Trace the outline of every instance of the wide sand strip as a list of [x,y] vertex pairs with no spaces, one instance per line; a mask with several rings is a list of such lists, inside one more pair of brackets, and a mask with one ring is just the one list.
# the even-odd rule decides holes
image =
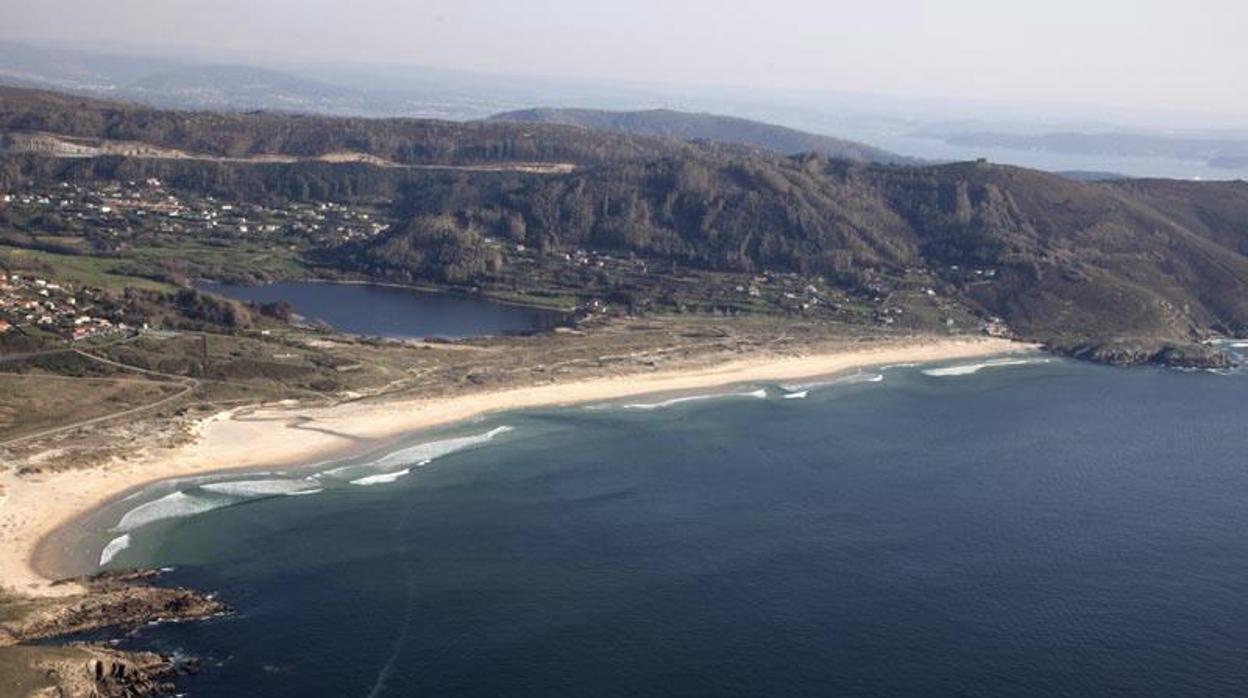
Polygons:
[[355,452],[410,431],[446,425],[490,413],[618,399],[650,393],[692,391],[741,383],[788,381],[829,375],[849,370],[883,364],[945,361],[1035,350],[1035,346],[990,338],[935,339],[930,338],[875,344],[869,347],[795,357],[755,357],[727,362],[715,367],[588,379],[433,399],[416,399],[369,403],[361,402],[318,408],[265,408],[240,415],[228,410],[201,421],[196,427],[197,438],[183,447],[141,455],[95,468],[19,478],[11,469],[1,475],[7,496],[0,500],[0,585],[26,594],[61,594],[75,589],[49,586],[49,577],[65,572],[55,567],[56,554],[35,555],[42,541],[58,529],[135,487],[167,479],[224,470],[280,467],[314,462]]

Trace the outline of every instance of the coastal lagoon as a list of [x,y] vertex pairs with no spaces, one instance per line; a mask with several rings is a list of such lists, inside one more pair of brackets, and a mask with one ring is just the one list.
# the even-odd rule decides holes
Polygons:
[[377,285],[292,281],[253,286],[211,283],[200,284],[199,289],[234,299],[259,303],[286,301],[308,322],[323,322],[339,330],[353,334],[401,339],[439,338],[456,339],[478,336],[550,330],[562,321],[563,315],[557,311],[503,303],[470,296],[431,292],[401,287]]
[[381,453],[279,473],[232,474],[156,486],[98,513],[98,545],[110,567],[169,566],[169,581],[219,592],[238,614],[204,623],[149,627],[127,642],[202,657],[204,671],[180,684],[190,696],[911,695],[1224,695],[1248,693],[1248,478],[1248,375],[1114,369],[1043,357],[929,366],[891,366],[826,381],[746,386],[717,395],[676,395],[502,415],[447,430],[411,436]]

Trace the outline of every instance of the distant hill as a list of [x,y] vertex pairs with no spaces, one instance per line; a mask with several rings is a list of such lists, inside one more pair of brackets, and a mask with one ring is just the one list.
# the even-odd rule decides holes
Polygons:
[[122,89],[128,98],[151,103],[182,107],[216,109],[282,109],[290,111],[309,111],[315,108],[330,111],[348,108],[368,100],[365,93],[347,88],[307,79],[274,70],[238,65],[210,65],[185,67],[148,76],[127,85]]
[[[578,166],[686,155],[689,150],[716,148],[628,134],[590,132],[583,129],[553,124],[522,127],[499,122],[459,122],[404,118],[382,119],[350,118],[271,112],[174,111],[37,90],[0,86],[0,152],[51,148],[62,155],[76,144],[63,142],[68,138],[101,154],[145,152],[150,159],[156,152],[175,151],[189,159],[312,159],[332,156],[365,155],[401,166],[470,166],[503,163],[568,164]],[[14,139],[13,134],[52,134],[60,139]],[[262,79],[267,75],[247,70],[247,75]]]
[[121,88],[130,83],[150,75],[184,68],[188,65],[176,60],[82,51],[68,48],[51,48],[0,39],[0,84],[48,88],[96,93],[116,93]]
[[665,109],[638,111],[619,111],[539,108],[502,113],[491,117],[489,121],[574,125],[593,130],[689,140],[701,140],[744,145],[786,155],[813,153],[860,162],[891,163],[914,162],[908,158],[861,143],[797,130],[781,126],[734,117],[702,113],[691,113]]
[[[504,81],[489,82],[456,73],[422,68],[381,68],[337,65],[274,69],[245,65],[208,63],[177,59],[103,52],[60,46],[44,46],[0,39],[0,85],[54,90],[168,108],[225,110],[266,110],[365,117],[426,116],[465,119],[480,118],[507,105],[530,103],[529,98],[518,102],[515,88],[508,92]],[[498,95],[499,101],[493,103],[482,99],[482,94]]]

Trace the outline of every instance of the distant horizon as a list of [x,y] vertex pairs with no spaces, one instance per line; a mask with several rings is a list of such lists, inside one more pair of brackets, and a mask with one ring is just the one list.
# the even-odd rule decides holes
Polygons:
[[77,41],[10,38],[0,29],[0,84],[49,89],[163,108],[238,111],[261,110],[370,118],[427,118],[469,122],[507,112],[546,108],[628,112],[657,110],[733,117],[857,143],[904,158],[933,162],[969,161],[979,159],[1053,172],[1198,180],[1248,180],[1248,118],[1180,109],[1107,107],[1100,105],[1005,100],[990,95],[957,99],[924,95],[775,86],[685,85],[630,79],[593,79],[575,75],[530,75],[517,72],[486,72],[469,68],[370,62],[357,58],[296,59],[273,54],[191,45],[102,39]]
[[[51,38],[35,38],[13,35],[0,28],[0,42],[48,50],[72,51],[124,58],[163,60],[199,67],[243,67],[281,72],[303,71],[330,66],[420,71],[452,77],[471,77],[484,80],[508,79],[638,93],[642,98],[634,106],[601,107],[589,102],[575,108],[621,111],[664,109],[718,113],[712,108],[686,105],[682,100],[696,100],[701,96],[725,92],[762,101],[770,97],[806,100],[812,105],[827,100],[845,99],[889,102],[940,109],[951,114],[950,119],[969,119],[1004,114],[1036,118],[1035,126],[1048,123],[1059,128],[1165,130],[1188,131],[1236,131],[1248,134],[1248,113],[1218,112],[1195,108],[1131,107],[1081,102],[1009,101],[986,96],[951,99],[934,94],[763,86],[739,84],[690,84],[633,80],[605,80],[566,74],[539,74],[502,70],[494,72],[473,69],[424,64],[345,59],[332,61],[288,58],[273,54],[245,55],[215,47],[107,41],[84,42]],[[519,108],[574,108],[569,104],[535,102]],[[301,72],[299,76],[335,85],[341,84],[332,78],[311,76]],[[990,114],[969,111],[977,108],[991,110]]]
[[653,11],[619,2],[597,3],[591,8],[566,0],[550,0],[537,9],[486,0],[405,3],[379,0],[345,9],[321,0],[214,3],[211,9],[181,0],[123,0],[101,12],[98,5],[81,0],[62,0],[35,8],[2,0],[6,17],[3,39],[32,45],[262,67],[337,65],[369,66],[676,92],[759,92],[811,100],[848,96],[997,110],[1038,111],[1082,118],[1125,115],[1163,128],[1182,121],[1183,128],[1230,127],[1236,119],[1248,119],[1248,85],[1236,76],[1248,55],[1235,30],[1248,24],[1248,6],[1223,0],[1202,0],[1179,9],[1163,2],[1112,0],[1092,6],[1061,0],[1038,8],[998,8],[984,0],[958,0],[937,6],[918,0],[896,0],[877,8],[799,0],[774,1],[763,11],[750,2],[688,3]]

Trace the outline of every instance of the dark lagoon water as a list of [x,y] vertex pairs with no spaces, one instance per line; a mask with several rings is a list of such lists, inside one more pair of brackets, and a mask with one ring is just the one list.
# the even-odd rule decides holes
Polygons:
[[406,288],[363,284],[348,284],[313,282],[280,282],[266,285],[248,286],[212,283],[201,284],[200,289],[235,299],[260,303],[287,301],[309,322],[322,321],[339,330],[355,334],[403,339],[433,337],[456,339],[468,337],[551,329],[561,322],[562,314],[555,311],[503,303],[468,296],[420,291]]
[[288,473],[168,485],[102,513],[131,534],[110,565],[175,565],[172,581],[219,591],[239,612],[213,622],[144,629],[133,643],[205,657],[205,670],[181,685],[190,696],[519,696],[998,695],[1223,696],[1248,693],[1248,376],[1119,369],[1053,361],[981,369],[897,367],[823,386],[751,386],[723,399],[665,400],[506,415],[441,433],[413,436],[395,452]]

